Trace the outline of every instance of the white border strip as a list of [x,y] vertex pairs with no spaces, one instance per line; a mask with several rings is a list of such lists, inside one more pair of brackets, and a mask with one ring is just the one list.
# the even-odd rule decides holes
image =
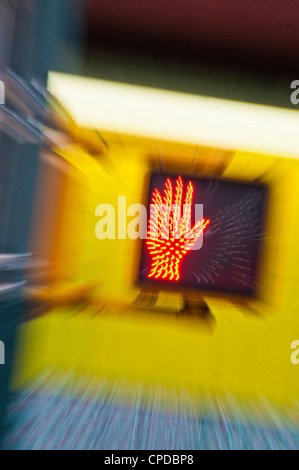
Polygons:
[[0,105],[4,105],[5,103],[5,87],[4,82],[0,80]]
[[49,89],[73,116],[79,126],[111,132],[117,132],[165,140],[256,152],[293,158],[299,158],[299,112],[279,108],[249,104],[182,93],[168,91],[62,74],[51,72],[49,78]]

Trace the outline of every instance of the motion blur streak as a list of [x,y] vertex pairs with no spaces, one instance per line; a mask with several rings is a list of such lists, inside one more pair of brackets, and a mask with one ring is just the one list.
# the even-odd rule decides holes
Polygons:
[[[32,309],[45,314],[24,324],[20,333],[19,365],[15,380],[15,389],[28,391],[16,398],[11,411],[23,409],[28,400],[34,400],[33,410],[43,409],[48,431],[41,435],[36,428],[34,414],[23,418],[24,429],[32,423],[32,434],[40,436],[36,444],[30,434],[20,446],[59,447],[60,438],[52,435],[47,408],[52,417],[54,428],[64,435],[63,446],[85,448],[131,448],[205,448],[296,447],[297,425],[292,421],[291,428],[283,413],[292,415],[298,395],[298,373],[290,362],[289,346],[299,325],[297,314],[298,302],[296,293],[298,253],[295,235],[299,228],[295,215],[299,205],[298,162],[236,152],[224,174],[251,180],[262,174],[272,189],[265,254],[265,267],[262,279],[264,302],[253,302],[250,309],[216,298],[209,299],[209,304],[218,325],[213,333],[197,319],[175,316],[181,307],[180,294],[160,294],[154,310],[142,304],[141,309],[131,306],[137,294],[130,282],[130,271],[134,269],[134,242],[128,239],[98,241],[94,234],[95,221],[94,210],[98,203],[107,202],[117,207],[117,194],[126,195],[129,204],[141,201],[142,181],[148,168],[142,155],[153,146],[151,142],[127,142],[125,137],[120,144],[114,141],[104,168],[79,149],[55,149],[59,156],[51,168],[65,181],[46,200],[48,205],[43,206],[42,197],[37,197],[37,215],[32,250],[46,262],[47,269],[37,269],[33,276],[44,285],[28,287],[28,295],[39,303]],[[38,232],[46,229],[55,212],[57,223],[47,237]],[[197,406],[198,397],[212,404],[202,412]],[[186,146],[184,160],[192,162],[193,150]],[[75,433],[70,423],[75,421],[79,408],[81,419]],[[40,190],[46,197],[48,179],[41,180]],[[88,417],[95,413],[102,418],[90,422]],[[268,417],[267,407],[277,409],[272,417]],[[104,432],[104,416],[112,418]],[[240,435],[238,426],[246,430],[246,437]],[[237,410],[229,400],[231,396],[236,400]],[[159,440],[160,433],[165,435],[166,442]],[[209,429],[209,437],[204,437],[205,428]],[[243,418],[235,417],[239,408]],[[86,441],[81,440],[81,434],[86,432]],[[220,438],[222,426],[227,430]],[[53,397],[53,406],[46,397]]]
[[[94,62],[78,52],[89,45],[73,31],[72,21],[80,28],[89,4],[100,6],[101,2],[46,0],[1,0],[0,5],[0,78],[5,85],[5,105],[0,106],[0,340],[5,347],[5,365],[0,365],[0,447],[7,449],[99,449],[112,450],[275,449],[299,449],[299,369],[291,363],[291,344],[299,338],[298,292],[299,272],[299,180],[298,111],[272,105],[264,99],[257,105],[191,92],[179,92],[171,72],[162,72],[163,62],[157,73],[170,89],[142,84],[143,62],[132,56],[125,69],[111,59],[110,74],[103,50]],[[117,236],[119,229],[133,220],[126,210],[133,204],[147,204],[149,175],[167,173],[186,178],[228,179],[267,186],[267,215],[261,236],[263,249],[258,253],[257,298],[234,297],[228,293],[189,291],[139,288],[136,278],[140,265],[140,241]],[[115,239],[98,240],[95,230],[99,219],[95,211],[100,204],[110,204],[114,210]],[[71,31],[68,42],[56,23],[68,25]],[[127,208],[119,211],[119,196],[126,196]],[[208,237],[213,221],[212,216],[204,231],[203,237]],[[225,236],[234,244],[236,235],[228,230]],[[123,77],[134,76],[129,85]],[[148,79],[150,64],[143,74]],[[243,79],[238,71],[235,82]],[[234,216],[243,209],[240,203]],[[87,69],[90,77],[82,76]],[[201,79],[196,72],[194,81]]]

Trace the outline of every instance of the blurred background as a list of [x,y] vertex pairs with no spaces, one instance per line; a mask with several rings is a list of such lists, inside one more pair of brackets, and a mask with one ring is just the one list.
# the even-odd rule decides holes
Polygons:
[[[299,77],[298,23],[299,7],[297,0],[254,0],[188,0],[180,1],[93,0],[0,0],[0,77],[5,89],[5,103],[0,106],[0,339],[5,345],[5,365],[0,365],[0,436],[2,449],[102,449],[106,450],[299,449],[299,369],[291,361],[291,343],[299,338],[298,299],[299,175],[298,110],[291,100],[291,83]],[[126,196],[128,205],[144,202],[149,171],[160,171],[219,179],[224,178],[268,185],[267,215],[260,262],[259,297],[247,300],[221,295],[140,289],[134,283],[139,265],[138,240],[96,238],[96,207],[110,203],[115,209],[118,229],[118,196]]]

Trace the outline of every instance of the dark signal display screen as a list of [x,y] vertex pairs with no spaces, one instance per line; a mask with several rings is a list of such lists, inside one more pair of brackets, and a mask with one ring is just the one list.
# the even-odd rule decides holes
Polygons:
[[259,272],[265,228],[265,218],[268,193],[267,186],[223,179],[208,179],[199,177],[169,174],[153,173],[150,179],[147,207],[147,239],[143,240],[138,276],[138,283],[162,290],[183,288],[231,294],[236,294],[254,297],[259,289]]

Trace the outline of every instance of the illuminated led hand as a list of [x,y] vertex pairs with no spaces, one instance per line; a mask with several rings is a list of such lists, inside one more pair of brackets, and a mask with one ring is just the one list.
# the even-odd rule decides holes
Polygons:
[[180,175],[176,181],[175,194],[169,177],[166,181],[163,199],[157,188],[152,195],[151,214],[148,226],[147,240],[146,244],[151,257],[151,268],[147,278],[162,279],[172,281],[177,281],[181,278],[180,268],[183,257],[190,251],[209,223],[211,221],[203,219],[199,221],[191,228],[191,216],[194,188],[191,181],[188,183],[186,193],[184,205],[183,200],[184,185]]

